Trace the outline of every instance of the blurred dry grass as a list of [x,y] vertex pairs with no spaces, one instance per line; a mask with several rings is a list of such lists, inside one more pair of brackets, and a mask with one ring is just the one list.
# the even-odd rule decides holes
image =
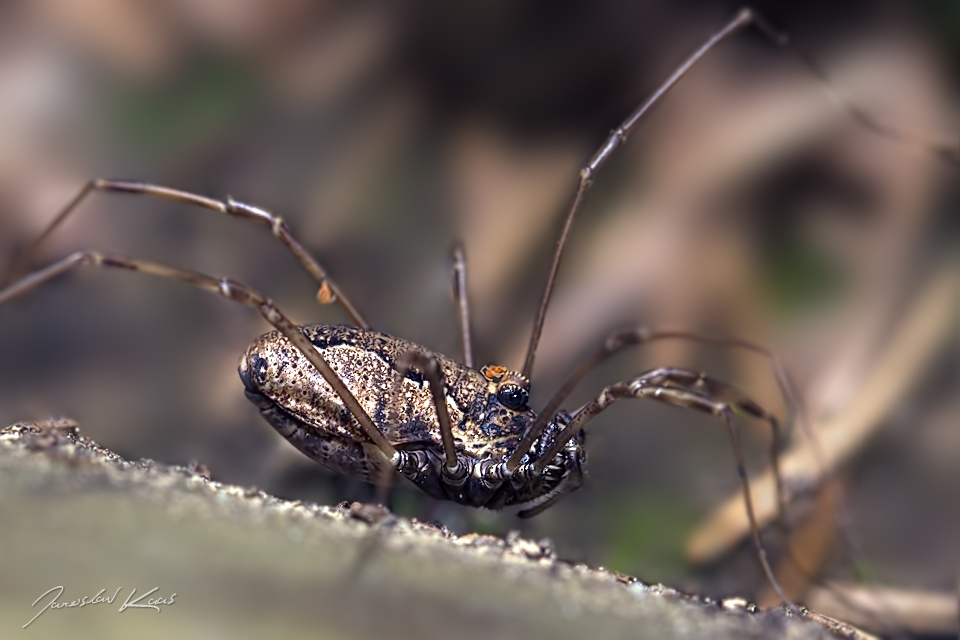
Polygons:
[[[510,3],[11,2],[0,8],[0,265],[5,265],[89,177],[104,175],[154,181],[218,197],[229,194],[283,214],[377,327],[449,354],[458,354],[446,252],[456,237],[463,238],[468,258],[479,360],[519,366],[560,212],[568,204],[578,168],[619,120],[736,7],[706,2],[605,3],[552,9]],[[611,330],[633,322],[666,323],[747,337],[776,349],[796,378],[813,421],[844,413],[863,392],[864,384],[923,289],[957,247],[955,172],[930,156],[859,129],[784,55],[755,38],[741,37],[696,70],[645,124],[599,179],[574,232],[548,319],[534,378],[534,402],[542,402],[568,369]],[[0,424],[64,413],[107,430],[90,435],[129,456],[207,463],[215,476],[282,494],[331,502],[369,496],[365,489],[326,474],[279,440],[243,398],[233,368],[246,343],[265,328],[254,314],[172,284],[107,273],[76,274],[0,309]],[[431,504],[413,492],[397,495],[397,508],[428,514],[461,531],[522,529],[556,539],[560,554],[719,594],[743,594],[762,584],[749,551],[709,575],[689,572],[681,557],[685,538],[707,509],[737,489],[737,480],[722,431],[706,418],[637,403],[615,408],[590,428],[592,475],[583,491],[534,521]],[[930,346],[932,356],[903,371],[903,394],[871,424],[882,428],[847,458],[848,504],[868,561],[858,560],[857,573],[924,588],[953,588],[958,565],[957,331]],[[947,14],[855,6],[777,5],[771,18],[825,64],[844,93],[885,121],[915,131],[959,131],[945,55],[960,33]],[[264,289],[300,322],[344,322],[336,308],[316,308],[312,283],[263,231],[164,203],[98,196],[46,245],[40,263],[79,248],[103,248],[224,274]],[[620,357],[589,378],[568,406],[586,400],[600,385],[656,364],[708,368],[778,412],[784,409],[766,362],[669,343]],[[851,560],[839,551],[826,563],[828,572],[850,578]],[[765,464],[766,437],[759,428],[751,436],[757,466]],[[932,23],[954,39],[933,40]]]

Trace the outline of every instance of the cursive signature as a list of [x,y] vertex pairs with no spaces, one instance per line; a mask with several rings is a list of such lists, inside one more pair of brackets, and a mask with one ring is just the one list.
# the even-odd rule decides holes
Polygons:
[[[102,589],[92,598],[86,596],[67,602],[58,602],[64,591],[64,586],[56,586],[41,594],[30,607],[34,607],[46,596],[54,592],[54,595],[38,613],[21,628],[25,628],[31,624],[42,614],[49,609],[59,609],[83,607],[88,605],[103,604],[113,604],[122,588],[118,587],[112,596],[104,596],[106,589]],[[160,597],[150,598],[142,603],[144,599],[159,590],[159,587],[155,587],[149,591],[135,598],[137,589],[133,589],[118,610],[119,613],[132,608],[147,609],[153,609],[159,613],[161,605],[173,605],[177,594],[174,593],[168,597]]]

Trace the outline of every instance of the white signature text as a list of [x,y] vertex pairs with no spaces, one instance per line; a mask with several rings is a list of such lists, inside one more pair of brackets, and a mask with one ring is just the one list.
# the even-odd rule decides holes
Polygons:
[[[37,598],[31,606],[34,607],[48,595],[53,594],[53,596],[35,616],[22,627],[25,628],[34,622],[38,617],[49,609],[53,610],[82,607],[99,604],[113,604],[123,587],[119,587],[111,596],[104,596],[106,589],[102,589],[93,597],[86,596],[63,603],[58,600],[62,595],[64,590],[64,586],[56,586],[46,591]],[[176,592],[167,597],[160,597],[147,598],[157,591],[160,587],[155,587],[149,591],[137,597],[135,588],[130,592],[126,599],[119,607],[118,612],[122,612],[128,609],[153,609],[159,613],[161,605],[171,605],[175,602]]]

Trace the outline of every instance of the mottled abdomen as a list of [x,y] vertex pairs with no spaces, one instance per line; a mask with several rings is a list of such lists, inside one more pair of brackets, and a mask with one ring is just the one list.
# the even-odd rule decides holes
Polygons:
[[[376,484],[393,472],[392,468],[382,455],[375,451],[373,445],[323,432],[302,422],[261,393],[247,388],[246,397],[259,407],[264,418],[286,439],[308,457],[338,473]],[[246,383],[249,379],[245,372],[241,367],[241,377]]]
[[[332,460],[333,449],[338,455],[349,450],[362,458],[367,458],[360,449],[368,439],[336,393],[302,354],[277,331],[260,336],[249,348],[240,363],[240,374],[247,388],[248,397],[258,405],[268,421],[307,455],[341,472],[355,476],[368,474],[352,463]],[[419,345],[383,334],[347,326],[313,325],[304,327],[304,332],[368,413],[389,441],[400,448],[423,448],[440,450],[441,443],[436,412],[428,385],[418,372],[412,371],[402,377],[396,371],[397,358],[407,351],[428,351]],[[514,429],[512,419],[491,421],[492,412],[503,412],[491,394],[490,383],[483,375],[438,354],[434,354],[439,361],[446,388],[447,405],[458,450],[474,458],[503,457],[521,437],[528,419],[518,420]],[[309,452],[297,441],[299,433],[284,434],[295,423],[309,436],[319,440]],[[322,445],[331,450],[326,453],[316,450]],[[367,460],[361,466],[366,467],[373,463]]]

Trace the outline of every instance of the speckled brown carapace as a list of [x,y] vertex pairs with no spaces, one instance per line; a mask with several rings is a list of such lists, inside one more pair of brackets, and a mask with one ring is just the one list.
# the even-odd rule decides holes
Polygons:
[[[426,380],[415,368],[402,375],[397,361],[404,353],[424,351],[422,346],[388,335],[347,326],[314,325],[303,327],[304,333],[373,419],[376,425],[392,444],[401,449],[440,448],[437,412]],[[289,417],[294,418],[317,437],[354,443],[370,442],[356,420],[333,389],[297,348],[277,331],[260,336],[250,347],[240,364],[241,376],[248,385],[248,395],[261,394]],[[500,405],[496,398],[497,385],[479,372],[465,367],[439,354],[430,354],[438,360],[445,390],[446,403],[458,452],[478,460],[491,459],[502,461],[510,455],[535,417],[531,409],[512,410]],[[338,449],[309,454],[328,466],[369,480],[370,461],[361,468],[344,467],[345,461],[333,459],[333,454],[343,452]],[[261,401],[261,407],[270,410],[264,414],[276,427],[277,410]]]

